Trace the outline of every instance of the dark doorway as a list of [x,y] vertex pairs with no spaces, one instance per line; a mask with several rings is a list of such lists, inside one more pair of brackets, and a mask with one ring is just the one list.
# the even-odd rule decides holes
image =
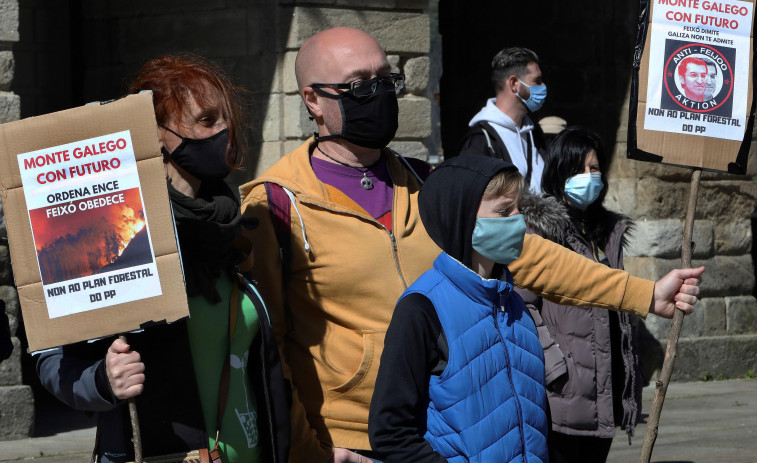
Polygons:
[[624,104],[631,75],[631,63],[635,35],[638,0],[566,2],[535,0],[527,2],[471,0],[467,1],[439,0],[439,26],[442,39],[443,73],[440,85],[442,144],[446,158],[456,155],[469,120],[494,94],[490,79],[490,62],[497,51],[510,46],[520,46],[532,49],[539,55],[548,90],[545,106],[533,116],[534,120],[551,115],[561,116],[571,125],[581,125],[599,131],[609,152],[615,144],[619,126],[627,120],[627,109]]

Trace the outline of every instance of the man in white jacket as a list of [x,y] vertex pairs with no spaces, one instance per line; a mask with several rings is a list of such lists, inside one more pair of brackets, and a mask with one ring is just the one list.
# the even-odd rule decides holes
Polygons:
[[525,179],[531,191],[537,194],[541,193],[541,179],[544,163],[541,151],[545,148],[542,134],[540,129],[529,116],[530,113],[540,109],[546,97],[547,91],[542,79],[538,56],[530,49],[513,47],[501,50],[492,60],[492,81],[496,93],[469,123],[470,128],[465,137],[459,154],[483,154],[500,158],[516,166]]

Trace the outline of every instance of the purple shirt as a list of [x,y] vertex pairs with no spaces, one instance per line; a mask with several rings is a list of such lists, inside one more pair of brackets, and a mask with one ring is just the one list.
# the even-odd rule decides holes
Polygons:
[[371,167],[366,174],[373,184],[373,188],[369,190],[362,189],[361,181],[364,176],[362,172],[365,168],[358,169],[334,163],[311,156],[311,164],[316,177],[322,182],[339,190],[360,206],[370,215],[391,231],[392,227],[391,217],[393,194],[393,185],[386,160],[383,154],[380,161]]

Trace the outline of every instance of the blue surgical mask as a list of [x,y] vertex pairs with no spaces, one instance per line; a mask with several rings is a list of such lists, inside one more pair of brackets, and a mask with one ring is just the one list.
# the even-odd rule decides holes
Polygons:
[[526,224],[522,215],[518,214],[514,216],[490,218],[477,218],[472,237],[472,246],[479,254],[496,263],[508,264],[516,260],[521,255],[526,228]]
[[529,98],[525,100],[516,94],[523,102],[527,108],[530,112],[534,112],[538,110],[542,107],[547,95],[547,88],[545,84],[529,86],[519,79],[520,83],[529,89],[530,94]]
[[564,191],[565,197],[569,204],[581,210],[585,210],[590,205],[595,202],[604,187],[600,173],[590,173],[588,174],[581,174],[571,177],[566,180]]

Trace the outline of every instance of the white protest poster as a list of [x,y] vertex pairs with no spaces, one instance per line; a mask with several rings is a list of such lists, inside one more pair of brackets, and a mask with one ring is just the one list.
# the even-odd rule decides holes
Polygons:
[[653,0],[646,107],[643,129],[648,130],[709,137],[742,141],[749,116],[747,104],[749,93],[750,50],[753,2],[736,0]]
[[55,318],[161,295],[161,287],[151,238],[148,230],[145,210],[130,131],[126,130],[106,135],[25,153],[17,156],[49,318]]

